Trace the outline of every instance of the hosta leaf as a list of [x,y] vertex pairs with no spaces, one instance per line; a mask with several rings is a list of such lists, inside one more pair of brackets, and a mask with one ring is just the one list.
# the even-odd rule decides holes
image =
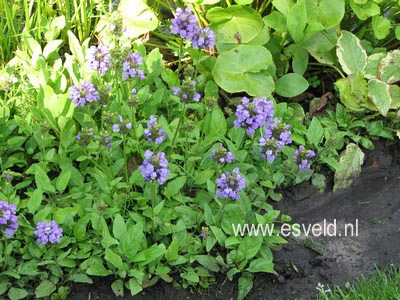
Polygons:
[[351,74],[359,72],[363,72],[367,64],[367,54],[360,41],[355,35],[347,31],[342,31],[338,41],[336,54],[344,72],[350,75]]
[[358,177],[361,171],[361,167],[364,161],[364,154],[360,148],[354,143],[349,143],[345,150],[341,153],[339,161],[339,168],[336,170],[334,178],[335,183],[333,189],[334,192],[340,189],[346,188],[350,186],[354,179]]
[[217,59],[213,71],[215,81],[219,86],[228,92],[232,93],[245,91],[252,96],[268,96],[274,91],[274,83],[272,77],[266,70],[272,63],[272,55],[265,47],[261,46],[240,45],[238,47],[226,52],[221,53]]
[[392,100],[390,92],[390,86],[384,82],[377,79],[371,79],[368,83],[369,97],[382,115],[385,116],[390,108]]
[[247,43],[254,39],[260,33],[264,26],[261,16],[256,11],[249,7],[235,5],[225,8],[218,7],[212,8],[207,12],[207,18],[210,22],[210,28],[216,33],[216,43],[238,43],[236,36],[238,34],[240,35],[242,43]]
[[334,0],[336,1],[329,0],[305,0],[307,13],[308,23],[317,22],[323,25],[325,29],[329,29],[334,27],[339,24],[343,17],[345,12],[345,0]]

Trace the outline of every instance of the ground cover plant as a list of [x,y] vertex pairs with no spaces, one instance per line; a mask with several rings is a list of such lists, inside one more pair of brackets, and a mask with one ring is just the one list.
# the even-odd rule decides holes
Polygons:
[[[239,278],[238,298],[243,299],[251,289],[254,272],[274,273],[273,253],[286,242],[276,231],[272,236],[235,236],[232,224],[257,223],[268,224],[290,222],[290,216],[273,208],[273,201],[280,201],[286,188],[309,180],[323,193],[327,180],[334,179],[334,190],[348,187],[360,172],[364,157],[363,149],[372,149],[375,138],[395,139],[398,130],[400,101],[397,39],[399,35],[397,24],[398,3],[390,1],[298,1],[207,1],[196,3],[126,1],[117,7],[102,1],[91,1],[87,8],[75,1],[23,2],[22,10],[1,3],[0,23],[2,30],[2,67],[0,71],[1,119],[0,262],[0,294],[13,299],[36,298],[66,299],[72,282],[92,283],[90,276],[112,276],[114,293],[121,297],[128,289],[133,296],[160,280],[177,282],[183,287],[207,287],[214,282],[216,273],[225,273],[228,279]],[[132,7],[141,8],[131,15]]]

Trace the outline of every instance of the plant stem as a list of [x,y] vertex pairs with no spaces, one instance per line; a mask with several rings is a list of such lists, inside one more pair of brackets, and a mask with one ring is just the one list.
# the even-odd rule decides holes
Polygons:
[[152,215],[153,213],[152,222],[152,239],[155,240],[155,236],[154,238],[156,225],[155,218],[155,208],[156,204],[157,190],[157,182],[155,181],[153,182],[152,183]]
[[8,240],[5,236],[4,241],[4,258],[3,271],[6,271],[8,266],[8,250],[7,252],[8,244]]
[[220,207],[220,211],[218,215],[217,220],[215,224],[215,225],[220,226],[221,224],[220,225],[221,218],[223,214],[225,209],[226,203],[225,199],[223,199],[222,202],[222,206]]

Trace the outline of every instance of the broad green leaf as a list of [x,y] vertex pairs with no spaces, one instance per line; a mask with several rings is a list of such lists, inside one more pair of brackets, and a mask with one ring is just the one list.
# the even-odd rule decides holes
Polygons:
[[66,188],[68,184],[72,174],[72,171],[70,170],[63,170],[57,179],[56,183],[56,187],[58,191],[63,192]]
[[85,274],[79,274],[75,273],[77,274],[71,274],[68,278],[68,280],[79,283],[85,283],[92,284],[93,282],[91,278]]
[[115,280],[111,285],[112,291],[114,292],[115,296],[119,297],[123,297],[124,295],[124,286],[123,281],[119,279],[120,280]]
[[204,120],[203,131],[205,135],[205,136],[218,138],[224,136],[227,130],[227,125],[226,120],[224,114],[221,109],[218,107],[214,109],[212,110],[214,111],[207,113],[207,114]]
[[168,197],[171,197],[179,193],[180,191],[184,186],[187,180],[187,177],[185,176],[181,176],[169,182],[168,183],[166,187],[165,192],[164,194]]
[[17,288],[11,287],[9,291],[8,292],[8,296],[10,300],[17,300],[26,298],[28,296],[28,292],[24,289]]
[[41,189],[39,188],[40,189],[36,189],[31,195],[28,201],[28,202],[27,206],[30,213],[34,214],[39,208],[43,199],[43,194]]
[[286,17],[287,16],[289,12],[291,7],[295,4],[295,1],[293,0],[273,0],[272,2],[274,7],[281,13]]
[[101,264],[97,263],[92,265],[86,270],[86,272],[88,275],[99,276],[107,276],[111,274],[112,272],[113,271],[107,269]]
[[349,3],[351,8],[359,19],[361,20],[365,20],[370,17],[373,16],[378,15],[380,12],[380,8],[377,4],[372,1],[367,1],[366,3],[362,4],[358,4],[356,3],[360,1],[349,0]]
[[302,76],[298,74],[294,73],[290,73],[284,75],[276,81],[275,85],[275,92],[279,95],[285,97],[293,97],[299,95],[305,91],[306,91],[309,86],[309,84],[307,80]]
[[78,39],[76,37],[72,32],[73,31],[68,30],[67,35],[68,35],[69,45],[71,51],[75,58],[82,67],[85,63],[85,58],[83,53],[82,48],[80,44]]
[[252,0],[235,0],[235,4],[236,3],[239,5],[245,5],[250,4],[254,1]]
[[324,29],[329,29],[334,27],[339,24],[344,16],[345,10],[345,0],[305,0],[307,15],[308,23],[316,22],[321,24],[326,28]]
[[[311,25],[306,28],[304,41],[301,44],[301,46],[309,51],[313,56],[312,52],[321,53],[325,53],[331,50],[337,45],[338,37],[335,29],[323,30],[319,31],[316,33],[307,33],[311,27]],[[327,62],[321,62],[325,64]],[[329,60],[332,61],[332,59]]]
[[361,167],[364,161],[364,154],[360,148],[354,143],[349,143],[345,150],[341,153],[339,161],[339,168],[336,170],[334,178],[334,185],[333,190],[334,192],[340,189],[346,188],[350,186],[353,181],[358,177],[361,171]]
[[107,249],[106,249],[104,258],[115,267],[119,270],[123,270],[123,263],[121,258],[122,257],[118,255],[109,248]]
[[38,189],[39,187],[42,191],[55,192],[55,188],[53,187],[49,178],[45,171],[38,165],[36,165],[35,172],[35,179]]
[[160,52],[159,48],[155,48],[147,55],[145,63],[147,69],[149,74],[153,74],[154,76],[158,76],[163,72],[164,68],[163,57],[161,53]]
[[122,25],[125,30],[123,34],[131,38],[135,38],[141,35],[153,30],[157,28],[158,24],[158,20],[155,14],[143,0],[121,0],[119,3],[118,10],[122,16]]
[[[364,71],[364,77],[368,79],[378,78],[378,69],[382,59],[386,56],[386,53],[382,52],[378,52],[380,53],[376,53],[369,55],[367,65]],[[381,79],[384,81],[386,80]]]
[[250,265],[247,269],[247,271],[254,273],[258,272],[271,273],[276,273],[274,270],[274,265],[272,261],[261,258],[260,258],[252,261],[251,261]]
[[142,291],[143,289],[141,285],[138,282],[136,278],[131,278],[128,285],[132,296],[136,295]]
[[380,61],[378,71],[378,78],[385,82],[389,84],[392,84],[397,82],[400,81],[400,50],[394,50],[390,52]]
[[309,126],[306,134],[307,138],[314,146],[318,146],[319,144],[322,140],[324,134],[324,130],[318,118],[314,117],[311,122],[310,126]]
[[36,298],[41,298],[49,296],[56,290],[56,286],[50,281],[48,280],[46,280],[44,281],[38,285],[35,291],[35,294]]
[[363,72],[367,64],[367,54],[360,41],[355,35],[350,32],[346,31],[342,31],[338,41],[336,53],[337,53],[338,59],[342,67],[343,71],[349,75],[351,74]]
[[53,217],[56,222],[60,224],[63,224],[66,218],[71,217],[72,215],[72,219],[76,214],[78,209],[77,207],[67,207],[63,208],[59,208],[54,212]]
[[220,270],[220,268],[215,258],[209,255],[196,255],[195,258],[198,263],[208,269],[214,272],[219,272]]
[[399,109],[400,107],[400,87],[396,85],[390,85],[390,92],[392,100],[391,107],[391,109]]
[[285,18],[280,12],[276,11],[272,11],[271,13],[263,18],[264,23],[269,27],[279,32],[286,32],[287,30],[286,20]]
[[387,18],[383,17],[377,15],[372,18],[372,24],[373,30],[375,37],[379,40],[381,40],[387,37],[390,32],[390,30],[392,27],[391,23]]
[[154,245],[151,247],[146,249],[141,252],[138,253],[133,260],[133,262],[138,262],[139,267],[140,266],[144,266],[149,264],[155,260],[159,258],[165,254],[167,250],[164,244],[160,244],[158,245]]
[[120,214],[116,214],[114,219],[113,226],[113,236],[119,240],[127,238],[126,237],[127,231],[127,227],[123,218]]
[[270,74],[266,71],[272,63],[272,55],[265,47],[261,46],[240,45],[236,48],[220,54],[216,61],[213,71],[215,81],[221,88],[230,93],[241,92],[246,92],[252,96],[257,96],[261,97],[270,95],[274,89],[274,83]]
[[296,43],[300,43],[304,38],[304,30],[306,26],[307,20],[307,15],[306,11],[305,0],[301,0],[291,7],[287,16],[287,27],[291,37]]
[[384,116],[386,116],[386,115],[389,110],[390,109],[392,100],[390,92],[390,86],[386,83],[377,79],[371,79],[368,83],[368,87],[369,93],[368,95],[380,113]]
[[196,174],[193,178],[196,184],[201,185],[206,183],[208,179],[213,178],[215,171],[210,169],[205,169],[207,170],[200,171],[197,173]]
[[229,43],[234,44],[238,43],[236,35],[239,33],[242,43],[248,43],[259,35],[264,26],[261,16],[253,9],[247,6],[232,5],[226,8],[216,7],[210,9],[207,13],[207,18],[210,22],[210,28],[215,32],[217,44],[222,43]]
[[246,259],[250,259],[257,255],[261,247],[263,240],[263,238],[261,234],[258,236],[248,236],[244,237],[242,241],[240,243],[238,250],[242,252],[245,255]]
[[239,279],[238,284],[238,294],[237,299],[239,300],[243,300],[253,287],[253,275],[250,273],[246,272],[245,271]]

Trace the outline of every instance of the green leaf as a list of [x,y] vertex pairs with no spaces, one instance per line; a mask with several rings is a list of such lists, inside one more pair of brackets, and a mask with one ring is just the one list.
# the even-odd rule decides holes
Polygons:
[[53,219],[59,224],[63,224],[66,218],[71,217],[73,218],[76,215],[77,211],[77,207],[66,207],[64,208],[59,208],[55,211],[53,215]]
[[236,44],[237,43],[236,35],[239,34],[241,38],[242,43],[248,43],[259,35],[264,26],[261,16],[256,11],[249,7],[245,6],[232,5],[226,8],[216,7],[209,9],[206,16],[210,23],[210,28],[215,32],[217,44],[224,43]]
[[123,270],[123,263],[121,257],[115,253],[110,249],[106,249],[105,254],[105,260],[106,260],[119,270]]
[[115,280],[111,285],[111,287],[114,293],[117,297],[123,297],[124,295],[124,288],[123,281],[121,280]]
[[126,237],[127,231],[127,227],[123,218],[120,214],[117,213],[115,216],[113,224],[113,236],[119,240],[127,238]]
[[390,86],[384,82],[377,79],[371,79],[368,83],[369,97],[382,115],[385,116],[390,108],[392,100],[390,92]]
[[79,64],[83,66],[85,63],[85,58],[83,53],[82,48],[80,44],[78,39],[76,37],[72,32],[69,29],[67,33],[69,42],[69,47],[72,53],[76,59],[79,63]]
[[50,180],[48,176],[41,167],[37,164],[36,166],[35,164],[35,180],[38,188],[39,188],[44,191],[53,192],[54,194],[55,190],[55,189],[52,185]]
[[167,250],[166,255],[165,253],[165,258],[169,261],[173,261],[177,259],[179,251],[179,239],[175,236],[174,236],[172,241]]
[[212,178],[215,172],[215,171],[210,169],[206,169],[206,170],[201,171],[196,174],[193,178],[196,184],[201,185],[206,183],[208,179]]
[[167,250],[164,244],[159,244],[161,245],[153,245],[153,246],[138,253],[135,257],[133,261],[134,262],[138,262],[139,267],[140,266],[144,266],[149,264],[155,260],[159,258],[165,254]]
[[238,250],[242,252],[245,255],[246,259],[250,259],[257,255],[261,247],[263,240],[262,236],[260,235],[258,236],[248,236],[244,237],[239,246]]
[[37,298],[41,298],[49,296],[56,290],[56,286],[50,281],[49,280],[45,280],[40,284],[36,287],[35,294]]
[[246,272],[245,271],[239,279],[238,284],[238,294],[237,298],[238,300],[242,300],[245,299],[246,295],[249,293],[253,286],[253,275],[250,273]]
[[184,186],[186,184],[187,178],[186,176],[181,176],[169,182],[166,187],[165,190],[164,194],[168,197],[171,197],[179,193],[180,191]]
[[334,185],[333,190],[334,192],[340,189],[346,188],[350,186],[354,179],[358,177],[361,172],[361,166],[364,161],[364,154],[360,148],[354,143],[349,143],[345,150],[341,153],[339,161],[339,169],[335,172],[334,181]]
[[362,45],[360,40],[353,34],[347,31],[342,31],[338,41],[336,52],[339,61],[342,67],[343,71],[349,75],[355,73],[362,73],[367,65],[367,55],[366,51]]
[[41,190],[42,189],[36,189],[31,195],[28,201],[28,202],[27,206],[30,213],[34,214],[39,208],[43,199],[43,194]]
[[290,8],[294,5],[295,1],[291,0],[273,0],[272,2],[274,7],[281,13],[286,17],[288,14],[290,10]]
[[323,25],[325,29],[329,29],[334,27],[340,23],[344,16],[345,12],[345,0],[334,0],[336,1],[328,0],[306,0],[305,3],[306,3],[307,21],[309,24],[314,22],[319,23]]
[[205,136],[218,138],[224,136],[227,130],[227,126],[226,121],[224,114],[221,109],[218,107],[214,109],[212,110],[214,111],[207,113],[207,114],[204,121],[203,130]]
[[28,296],[28,292],[24,289],[17,288],[11,287],[8,293],[8,296],[10,300],[17,300],[25,298]]
[[254,1],[252,0],[235,0],[235,4],[236,3],[240,5],[245,5],[250,4]]
[[372,24],[373,30],[375,37],[379,40],[381,40],[387,37],[390,32],[390,30],[392,27],[391,23],[387,18],[376,15],[372,19]]
[[318,118],[314,117],[311,122],[306,134],[307,138],[313,145],[317,147],[322,140],[324,134],[324,130]]
[[80,283],[85,283],[92,284],[93,282],[91,278],[85,274],[74,273],[76,274],[71,274],[68,278],[70,281]]
[[102,265],[104,264],[96,263],[92,265],[86,270],[86,272],[88,275],[97,276],[107,276],[111,274],[112,272],[112,271],[107,269]]
[[295,42],[296,43],[300,43],[304,38],[304,30],[306,26],[307,18],[305,0],[299,0],[296,4],[291,7],[287,16],[287,27],[291,37],[292,37]]
[[207,255],[196,255],[195,258],[197,262],[206,268],[214,272],[219,272],[220,270],[220,268],[218,264],[216,259],[214,257]]
[[275,90],[276,93],[281,96],[290,98],[299,95],[305,91],[306,91],[309,86],[309,84],[307,80],[302,76],[298,74],[294,73],[290,73],[284,75],[276,81],[276,85]]
[[259,272],[270,273],[276,273],[274,270],[274,265],[272,261],[266,259],[260,258],[252,261],[251,261],[250,265],[246,270],[253,273]]
[[364,4],[360,4],[356,3],[359,1],[349,0],[349,3],[351,8],[359,19],[361,20],[365,20],[370,17],[373,16],[380,14],[380,9],[379,5],[372,1],[368,1]]
[[129,287],[132,296],[136,295],[142,291],[143,289],[141,285],[138,282],[136,278],[131,278],[129,281]]
[[149,74],[154,74],[152,75],[159,76],[163,72],[164,68],[163,57],[161,53],[160,52],[159,48],[155,48],[150,52],[146,58],[145,64]]
[[285,18],[280,12],[276,11],[272,11],[271,13],[263,18],[263,20],[266,25],[267,26],[279,32],[286,32],[287,30],[286,20]]
[[66,188],[68,184],[72,174],[72,171],[70,170],[63,170],[57,179],[56,184],[56,189],[61,192],[63,192]]
[[241,92],[245,91],[252,96],[268,96],[274,91],[274,82],[267,70],[272,63],[272,55],[265,47],[260,46],[241,45],[229,51],[221,53],[217,59],[213,70],[213,74],[215,81],[221,88],[230,93]]

